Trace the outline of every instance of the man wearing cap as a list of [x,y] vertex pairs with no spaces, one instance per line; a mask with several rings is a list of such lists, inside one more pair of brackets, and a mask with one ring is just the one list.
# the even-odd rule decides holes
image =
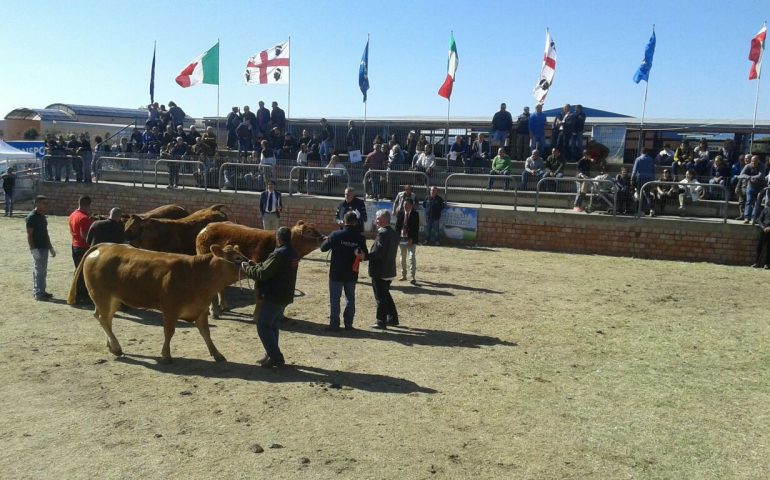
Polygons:
[[343,314],[344,326],[345,330],[354,330],[353,323],[355,312],[355,293],[360,261],[365,258],[367,250],[365,238],[357,229],[358,218],[354,212],[348,211],[344,216],[343,229],[333,232],[320,246],[321,253],[331,250],[331,258],[329,274],[330,323],[325,329],[331,331],[340,331],[340,300],[344,289],[346,299],[346,304]]
[[49,252],[51,257],[55,257],[56,253],[51,243],[47,228],[47,220],[45,215],[47,211],[47,197],[40,195],[35,198],[33,211],[26,218],[27,240],[33,260],[33,294],[35,299],[39,301],[47,301],[53,296],[46,291],[46,281],[48,260]]
[[263,229],[268,230],[278,230],[279,224],[280,214],[282,210],[282,206],[281,193],[275,190],[275,183],[272,179],[267,182],[267,190],[261,193],[260,198],[260,212],[262,217]]
[[281,227],[276,232],[276,249],[261,263],[254,265],[244,261],[242,267],[248,277],[255,280],[257,284],[261,301],[261,308],[255,313],[258,335],[267,354],[258,363],[264,368],[280,367],[285,365],[285,359],[278,345],[279,335],[279,322],[286,307],[293,302],[298,266],[300,258],[291,244],[291,230],[286,227]]
[[105,220],[100,220],[93,223],[88,231],[86,238],[86,243],[92,247],[101,243],[125,243],[125,236],[124,227],[121,221],[122,211],[118,208],[111,208],[109,218]]

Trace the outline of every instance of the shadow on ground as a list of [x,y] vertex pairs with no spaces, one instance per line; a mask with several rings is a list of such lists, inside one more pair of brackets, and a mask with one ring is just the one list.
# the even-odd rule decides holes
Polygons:
[[337,371],[302,365],[288,365],[279,369],[264,369],[255,364],[250,364],[231,362],[215,362],[211,360],[175,358],[173,364],[162,364],[157,362],[157,358],[143,355],[126,355],[115,360],[130,365],[141,366],[158,372],[179,375],[196,375],[209,378],[232,378],[250,381],[261,381],[273,383],[326,383],[333,388],[342,388],[347,387],[359,390],[373,392],[406,394],[411,393],[438,393],[434,389],[423,387],[409,380],[385,375]]

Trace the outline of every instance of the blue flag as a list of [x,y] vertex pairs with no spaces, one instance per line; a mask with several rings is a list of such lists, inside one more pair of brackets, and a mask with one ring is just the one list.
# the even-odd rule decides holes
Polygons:
[[652,67],[653,59],[656,43],[656,38],[654,30],[645,49],[645,57],[633,78],[634,82],[638,84],[641,80],[648,81],[650,71]]
[[151,73],[150,86],[149,88],[151,100],[150,104],[154,103],[154,94],[155,80],[154,82],[155,77],[155,73],[156,49],[154,45],[153,57],[151,69]]
[[363,102],[365,103],[367,100],[367,92],[369,88],[368,71],[368,52],[369,42],[367,39],[367,43],[361,60],[359,71],[359,86],[361,91],[363,95]]

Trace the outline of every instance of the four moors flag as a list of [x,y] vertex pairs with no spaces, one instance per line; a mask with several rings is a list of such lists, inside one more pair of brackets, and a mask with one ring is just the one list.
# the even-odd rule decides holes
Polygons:
[[244,75],[246,84],[289,84],[290,46],[288,41],[264,50],[248,59]]
[[556,62],[556,52],[555,43],[552,39],[548,30],[547,29],[546,36],[545,50],[543,64],[541,70],[540,78],[533,92],[534,97],[538,104],[543,104],[545,99],[552,84],[555,72]]
[[765,24],[757,35],[751,40],[751,44],[749,56],[748,58],[752,63],[749,74],[749,80],[759,79],[761,72],[761,64],[767,33],[767,27]]
[[456,73],[458,65],[458,57],[457,50],[453,34],[450,37],[450,43],[448,63],[448,70],[446,78],[443,84],[438,91],[439,95],[449,100],[451,96]]
[[176,78],[176,82],[183,88],[201,84],[210,84],[219,85],[219,41],[217,44],[194,60],[186,67],[182,71]]

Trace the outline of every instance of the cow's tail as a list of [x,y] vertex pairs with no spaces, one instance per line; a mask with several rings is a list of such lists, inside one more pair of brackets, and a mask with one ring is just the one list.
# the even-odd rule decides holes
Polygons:
[[212,209],[219,211],[227,211],[228,219],[228,220],[232,222],[236,224],[240,223],[238,222],[236,217],[235,212],[229,205],[223,204],[219,204],[212,206]]
[[90,248],[89,248],[82,258],[74,275],[68,295],[67,302],[69,305],[73,305],[75,303],[77,294],[77,285],[79,280],[83,275],[83,267],[87,257],[94,250],[99,246],[95,246]]

